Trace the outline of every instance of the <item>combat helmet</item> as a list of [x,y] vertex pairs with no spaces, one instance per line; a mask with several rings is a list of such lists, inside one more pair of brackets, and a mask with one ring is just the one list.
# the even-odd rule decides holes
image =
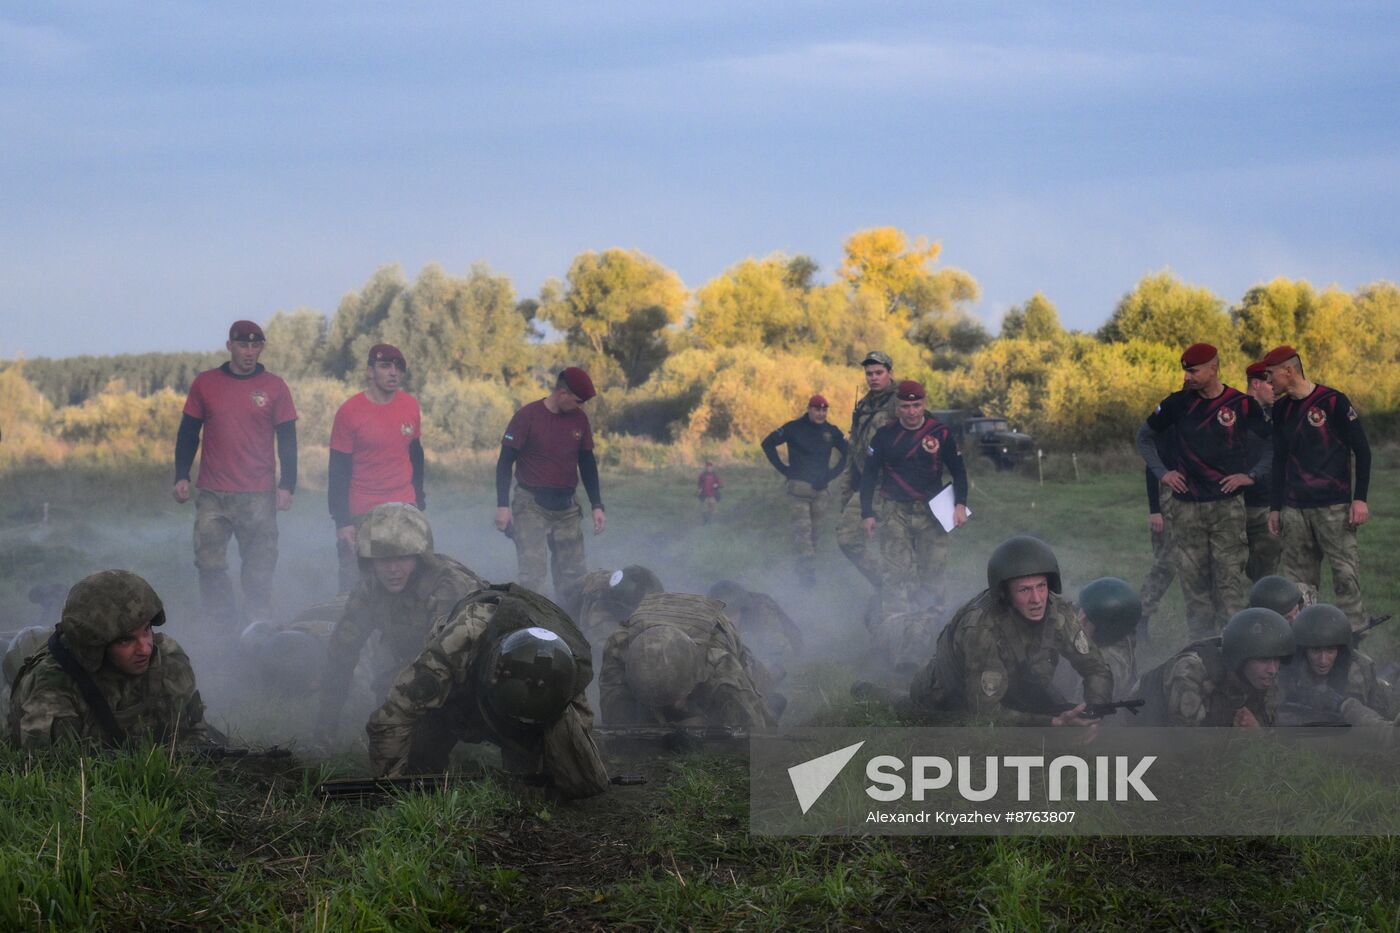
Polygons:
[[42,626],[29,626],[19,631],[9,643],[4,655],[2,664],[4,682],[7,687],[13,685],[25,660],[44,647],[53,630]]
[[1292,660],[1296,648],[1292,628],[1280,613],[1268,608],[1254,607],[1237,612],[1229,621],[1221,634],[1221,657],[1228,670],[1235,671],[1247,660],[1257,658],[1279,658],[1285,662]]
[[988,561],[987,570],[988,587],[994,593],[1001,594],[1004,582],[1021,577],[1036,575],[1047,575],[1050,592],[1057,594],[1061,593],[1061,577],[1057,558],[1049,545],[1037,538],[1027,535],[1019,535],[1005,540],[996,547]]
[[609,579],[609,586],[605,598],[625,615],[630,615],[647,595],[664,592],[664,588],[657,575],[642,565],[630,565],[614,572]]
[[96,573],[81,580],[69,591],[61,619],[56,627],[62,642],[86,671],[95,672],[103,665],[107,646],[117,639],[146,624],[157,626],[164,624],[165,616],[162,602],[149,583],[130,571],[109,570]]
[[259,678],[283,695],[305,695],[318,687],[325,658],[324,647],[315,637],[295,629],[286,629],[274,633],[264,639],[255,649],[255,660]]
[[575,691],[576,666],[574,654],[562,637],[546,628],[532,626],[512,631],[499,639],[492,645],[479,669],[479,693],[483,706],[491,713],[517,724],[544,726],[554,721],[563,713]]
[[356,539],[358,557],[362,559],[418,556],[431,554],[434,549],[432,529],[426,517],[413,505],[405,503],[387,503],[376,506],[358,529]]
[[684,700],[694,689],[702,674],[702,651],[682,630],[666,625],[653,625],[644,629],[631,639],[624,654],[624,676],[628,687],[641,705],[652,708],[665,708]]
[[1252,587],[1249,594],[1249,607],[1270,609],[1285,617],[1303,604],[1304,598],[1302,590],[1292,581],[1279,575],[1269,575],[1260,578]]
[[1292,622],[1292,629],[1296,645],[1300,648],[1316,648],[1339,647],[1349,651],[1353,637],[1349,620],[1345,613],[1337,607],[1329,604],[1317,604],[1303,609]]
[[1088,620],[1093,623],[1096,642],[1102,645],[1114,644],[1133,630],[1140,620],[1142,613],[1141,600],[1136,590],[1124,580],[1114,577],[1102,577],[1087,584],[1080,590],[1078,603]]

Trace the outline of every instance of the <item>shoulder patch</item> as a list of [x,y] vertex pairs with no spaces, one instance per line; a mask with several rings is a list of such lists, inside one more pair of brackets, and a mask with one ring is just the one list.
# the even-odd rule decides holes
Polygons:
[[1356,421],[1358,417],[1354,407],[1349,406],[1347,414],[1348,421]]
[[504,436],[505,441],[506,440],[514,440],[514,438],[512,434],[507,432]]
[[984,671],[981,676],[980,682],[982,691],[986,696],[991,697],[996,696],[1000,690],[1004,681],[1004,673],[997,671]]
[[1087,655],[1089,652],[1089,643],[1085,633],[1082,629],[1075,633],[1073,641],[1073,645],[1077,653]]

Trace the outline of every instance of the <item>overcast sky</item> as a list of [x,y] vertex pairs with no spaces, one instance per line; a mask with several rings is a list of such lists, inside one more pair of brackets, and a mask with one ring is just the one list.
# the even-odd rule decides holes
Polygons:
[[308,305],[329,314],[381,264],[400,262],[410,276],[432,260],[457,273],[482,259],[529,297],[584,249],[636,247],[674,269],[694,289],[745,256],[808,253],[829,280],[848,234],[887,224],[943,242],[942,263],[968,270],[984,288],[977,312],[993,327],[1007,307],[1042,289],[1070,327],[1096,328],[1141,275],[1167,267],[1233,302],[1254,283],[1283,274],[1347,288],[1400,274],[1400,18],[1393,3],[752,3],[214,3],[141,2],[5,4],[0,18],[0,357],[218,348],[230,321]]

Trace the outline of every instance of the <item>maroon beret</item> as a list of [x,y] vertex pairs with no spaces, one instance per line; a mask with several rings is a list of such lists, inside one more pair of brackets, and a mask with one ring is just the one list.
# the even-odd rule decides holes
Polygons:
[[407,370],[406,358],[397,347],[386,343],[380,343],[371,348],[368,355],[368,365],[372,366],[379,361],[396,363],[401,369]]
[[1267,376],[1265,363],[1261,360],[1249,364],[1246,370],[1247,379],[1265,379]]
[[561,377],[573,395],[583,402],[593,398],[597,393],[590,377],[584,369],[577,367],[568,367],[561,373]]
[[1282,345],[1270,351],[1261,361],[1262,365],[1266,367],[1270,367],[1279,365],[1299,355],[1297,351],[1292,346],[1286,345]]
[[257,323],[246,320],[238,320],[229,329],[229,340],[236,341],[265,341],[265,334]]
[[816,407],[825,408],[829,407],[829,404],[825,397],[819,394],[813,394],[808,401],[808,407]]
[[1181,364],[1183,368],[1187,368],[1201,365],[1207,363],[1218,356],[1218,350],[1213,346],[1206,343],[1196,343],[1187,348],[1181,356]]
[[899,383],[896,390],[897,399],[903,401],[923,400],[926,396],[925,388],[921,383],[913,380],[904,380]]

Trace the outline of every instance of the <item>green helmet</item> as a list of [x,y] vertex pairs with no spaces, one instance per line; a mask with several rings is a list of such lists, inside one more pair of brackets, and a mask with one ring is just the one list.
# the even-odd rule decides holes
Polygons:
[[259,677],[283,695],[301,696],[319,688],[321,671],[325,660],[325,651],[321,643],[311,635],[295,629],[287,629],[270,634],[255,650],[256,662]]
[[996,547],[988,561],[987,570],[988,588],[999,594],[1003,584],[1010,580],[1025,576],[1046,575],[1051,592],[1059,594],[1061,590],[1061,578],[1058,562],[1052,549],[1044,542],[1032,536],[1020,535],[1005,540]]
[[358,557],[363,558],[388,558],[429,555],[434,549],[432,529],[427,519],[415,506],[405,503],[389,503],[376,506],[358,529],[356,539]]
[[609,588],[605,597],[624,615],[630,615],[647,595],[663,592],[664,588],[657,576],[647,568],[639,565],[628,565],[622,569],[614,572],[609,579]]
[[752,594],[740,584],[731,580],[720,580],[710,587],[706,595],[710,598],[723,602],[728,610],[737,613],[742,612],[749,607],[752,602]]
[[564,639],[554,632],[537,625],[511,631],[492,645],[481,668],[480,697],[489,711],[507,720],[528,725],[546,725],[556,720],[564,711],[575,692],[576,663],[573,653]]
[[1092,581],[1080,590],[1078,603],[1088,620],[1094,624],[1096,642],[1105,645],[1114,644],[1133,630],[1141,619],[1142,607],[1140,598],[1136,590],[1124,580],[1114,577],[1105,577]]
[[702,675],[702,651],[681,629],[662,624],[649,626],[631,638],[624,653],[624,678],[630,690],[640,704],[652,708],[666,708],[684,699],[694,690]]
[[148,582],[134,573],[118,570],[109,570],[93,574],[81,580],[69,591],[57,629],[62,642],[85,670],[95,673],[103,664],[107,646],[117,639],[146,624],[157,626],[165,623],[163,603]]
[[1345,613],[1337,607],[1329,604],[1317,604],[1303,609],[1293,621],[1292,626],[1295,642],[1299,648],[1312,647],[1316,648],[1335,647],[1350,648],[1353,636],[1349,620]]
[[1249,594],[1249,607],[1270,609],[1285,617],[1303,603],[1303,593],[1295,583],[1281,576],[1269,575],[1260,578],[1252,587]]
[[246,626],[240,635],[239,642],[239,651],[245,657],[251,660],[256,660],[259,653],[267,642],[281,630],[273,623],[265,619],[253,622]]
[[1226,625],[1221,636],[1221,654],[1227,669],[1234,671],[1246,660],[1258,658],[1279,658],[1286,661],[1291,660],[1296,648],[1292,630],[1281,614],[1269,608],[1255,607],[1245,609],[1235,614]]
[[3,679],[7,687],[13,686],[20,669],[28,658],[45,646],[53,630],[40,626],[29,626],[18,632],[9,643],[3,658]]

